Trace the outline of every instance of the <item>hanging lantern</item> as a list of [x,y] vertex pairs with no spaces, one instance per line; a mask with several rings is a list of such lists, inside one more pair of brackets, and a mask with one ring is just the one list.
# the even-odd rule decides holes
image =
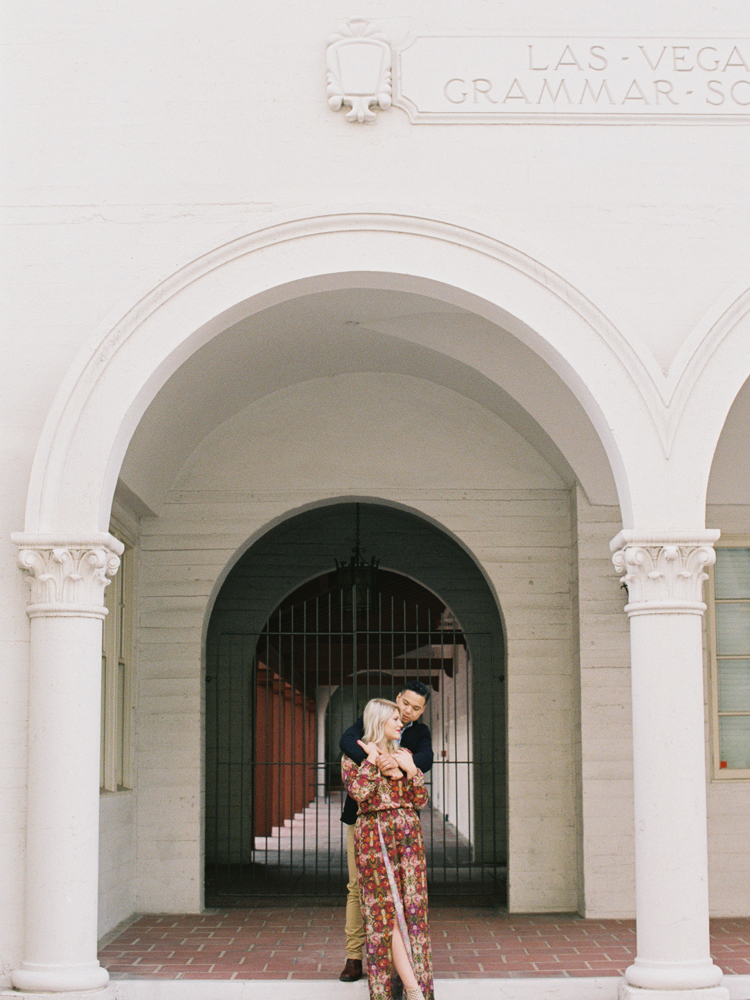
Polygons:
[[356,503],[356,530],[355,543],[348,562],[336,562],[337,589],[340,590],[343,608],[361,611],[368,607],[376,608],[378,603],[378,576],[380,560],[372,557],[368,563],[364,558],[360,542],[360,505]]

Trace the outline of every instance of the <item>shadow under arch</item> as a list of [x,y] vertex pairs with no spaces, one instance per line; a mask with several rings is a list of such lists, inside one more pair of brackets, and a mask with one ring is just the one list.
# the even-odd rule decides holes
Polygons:
[[[426,679],[434,692],[425,719],[431,723],[437,754],[432,776],[433,804],[425,834],[433,864],[432,892],[455,894],[463,882],[463,898],[503,901],[507,884],[507,761],[504,674],[505,640],[498,605],[478,566],[458,543],[421,517],[381,504],[360,504],[362,550],[381,561],[381,607],[391,600],[391,611],[361,619],[360,632],[352,641],[337,635],[337,663],[320,673],[303,659],[328,639],[322,616],[302,628],[300,618],[321,593],[329,608],[336,563],[346,561],[355,542],[356,503],[337,503],[308,510],[277,525],[251,546],[230,571],[213,607],[206,638],[206,899],[217,906],[241,902],[245,896],[275,893],[309,896],[342,893],[346,880],[336,779],[338,737],[371,695],[395,696],[403,679]],[[321,823],[334,842],[333,862],[307,859],[283,840],[282,825],[293,828],[293,814],[313,805],[316,836],[323,837]],[[267,750],[270,741],[282,749],[281,723],[265,724],[273,698],[273,712],[281,713],[281,690],[286,691],[289,737],[287,750]],[[290,848],[298,868],[283,875],[268,859]],[[427,655],[432,642],[446,642],[441,623],[449,622],[452,654]],[[274,783],[268,777],[279,756],[288,756],[287,771],[299,773],[295,789],[281,767]],[[289,639],[289,611],[296,601],[298,619]],[[460,875],[439,862],[441,848],[451,865],[461,863]],[[366,664],[364,649],[381,648]],[[393,613],[393,593],[405,610]],[[284,634],[268,635],[284,619]],[[413,604],[424,605],[412,625]],[[361,657],[351,670],[351,649]],[[297,660],[292,660],[291,643],[298,645]]]
[[[358,505],[377,507],[384,507],[422,522],[439,536],[444,538],[461,550],[482,578],[500,618],[501,632],[506,631],[500,599],[486,569],[465,541],[442,523],[416,507],[399,501],[369,494],[339,493],[326,498],[310,501],[276,515],[256,531],[236,550],[214,582],[211,593],[207,601],[203,625],[203,644],[205,639],[216,602],[225,584],[239,563],[272,532],[283,532],[288,522],[326,508]],[[269,597],[263,620],[298,586],[319,575],[320,571],[317,566],[311,570],[309,577],[296,579],[284,591],[282,580],[273,595]]]

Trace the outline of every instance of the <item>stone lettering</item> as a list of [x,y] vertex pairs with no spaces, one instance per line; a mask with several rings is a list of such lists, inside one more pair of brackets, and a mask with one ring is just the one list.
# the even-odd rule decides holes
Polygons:
[[[703,46],[697,53],[696,58],[696,62],[700,69],[710,72],[714,72],[718,69],[719,61],[716,46]],[[712,52],[717,54],[714,59],[713,66],[704,65],[703,57],[704,52]]]
[[725,97],[721,88],[721,81],[717,80],[709,80],[707,86],[709,91],[719,97],[719,100],[711,100],[709,96],[706,99],[706,103],[714,106],[718,106],[724,104]]
[[675,71],[684,72],[688,72],[692,71],[694,67],[692,66],[683,65],[687,59],[686,53],[690,52],[690,46],[672,46],[673,58],[673,67]]
[[395,55],[394,104],[403,108],[413,123],[584,123],[635,124],[639,121],[684,124],[703,119],[737,125],[750,123],[750,38],[658,36],[603,37],[589,36],[568,37],[464,34],[456,35],[414,35]]
[[590,55],[591,59],[595,59],[600,61],[602,65],[594,66],[590,60],[588,66],[591,70],[602,71],[608,67],[608,61],[605,55],[605,50],[603,46],[599,45],[594,45],[590,47]]
[[534,64],[533,45],[528,45],[529,53],[529,68],[532,70],[546,71],[549,67],[548,64],[544,66],[535,66]]
[[[727,68],[733,67],[738,68],[742,67],[748,72],[750,72],[750,67],[741,54],[736,46],[734,46],[725,64],[723,72],[726,72]],[[736,55],[736,61],[732,61]]]
[[497,104],[497,100],[490,96],[490,92],[492,88],[492,82],[484,78],[477,78],[472,81],[474,90],[474,95],[473,99],[475,104],[478,103],[480,94],[485,96],[490,103]]
[[554,95],[548,81],[545,77],[537,104],[541,104],[546,91],[552,99],[553,103],[556,103],[561,92],[564,92],[567,99],[568,104],[572,103],[570,95],[564,78],[558,85],[557,91]]
[[662,50],[655,63],[652,62],[646,50],[645,46],[639,45],[638,47],[641,51],[648,64],[653,71],[657,70],[662,58],[667,50],[667,45],[663,46]]
[[589,80],[586,78],[579,103],[582,105],[588,91],[596,104],[605,91],[610,105],[615,103],[610,91],[607,81],[604,79],[601,83],[598,94],[594,94],[593,88]]
[[[574,66],[581,71],[582,68],[569,45],[566,45],[555,67],[555,71],[559,70],[561,66]],[[567,53],[570,58],[566,60],[565,57]]]
[[[504,104],[509,100],[522,100],[527,104],[531,103],[523,90],[517,78],[515,78],[512,83],[503,101]],[[517,88],[518,93],[513,93],[514,88]]]
[[[460,78],[453,78],[446,83],[444,89],[444,95],[449,102],[453,104],[460,104],[464,103],[468,95],[467,91],[458,92],[458,88],[454,88],[453,85],[456,84],[463,86],[466,82]],[[451,88],[451,93],[449,93],[449,88]]]
[[626,101],[641,101],[647,105],[650,103],[641,88],[637,80],[635,78],[630,85],[621,103],[624,105]]
[[677,105],[679,102],[672,97],[673,86],[671,82],[667,80],[654,80],[655,94],[655,102],[658,106],[660,95],[665,96],[672,105]]

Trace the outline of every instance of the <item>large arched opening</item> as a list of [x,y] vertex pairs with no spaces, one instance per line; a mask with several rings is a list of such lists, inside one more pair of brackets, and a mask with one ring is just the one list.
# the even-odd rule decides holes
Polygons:
[[393,698],[407,681],[420,680],[432,691],[424,718],[432,730],[435,763],[428,779],[432,804],[423,814],[432,895],[447,899],[505,902],[507,879],[507,750],[505,696],[505,647],[501,617],[492,590],[471,556],[442,530],[411,513],[385,504],[346,503],[325,505],[287,519],[254,544],[234,566],[217,597],[208,630],[206,660],[206,898],[208,905],[227,905],[266,895],[315,897],[343,895],[346,879],[345,842],[340,821],[342,801],[338,740],[371,696]]

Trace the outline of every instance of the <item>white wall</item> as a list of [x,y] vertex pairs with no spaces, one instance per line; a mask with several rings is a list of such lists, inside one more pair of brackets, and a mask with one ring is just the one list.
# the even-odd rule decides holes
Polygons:
[[100,800],[99,908],[98,919],[98,934],[99,938],[133,915],[137,908],[135,886],[136,858],[135,839],[135,791],[127,791],[102,793]]
[[618,508],[591,506],[579,489],[577,497],[581,730],[581,782],[582,840],[581,845],[583,913],[590,918],[631,918],[635,911],[632,726],[630,670],[629,623],[623,610],[627,601],[609,557],[609,542],[621,528]]
[[19,955],[22,947],[25,885],[26,793],[28,669],[28,621],[25,612],[29,589],[15,566],[15,551],[7,537],[0,541],[0,564],[0,623],[2,667],[0,671],[0,856],[3,860],[0,870],[0,985],[9,985],[10,957]]

